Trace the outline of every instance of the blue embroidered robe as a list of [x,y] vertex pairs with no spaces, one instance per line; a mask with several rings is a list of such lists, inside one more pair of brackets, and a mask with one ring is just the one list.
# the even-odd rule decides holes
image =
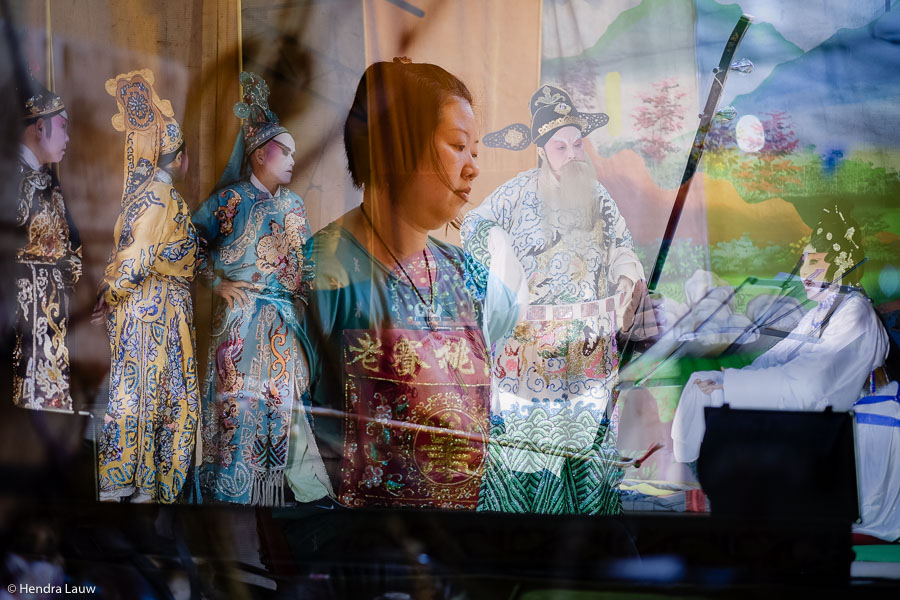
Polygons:
[[[203,457],[200,472],[200,487],[204,502],[215,501],[260,505],[282,505],[284,500],[284,471],[287,466],[293,411],[301,409],[300,397],[308,387],[308,364],[297,337],[298,313],[306,303],[312,270],[305,257],[306,245],[311,233],[302,199],[282,185],[273,197],[254,177],[217,190],[194,214],[193,220],[209,247],[209,272],[214,290],[225,281],[242,282],[253,287],[247,290],[249,305],[229,304],[216,293],[206,375],[201,389],[204,400],[202,420]],[[325,496],[324,488],[296,494],[301,502]]]

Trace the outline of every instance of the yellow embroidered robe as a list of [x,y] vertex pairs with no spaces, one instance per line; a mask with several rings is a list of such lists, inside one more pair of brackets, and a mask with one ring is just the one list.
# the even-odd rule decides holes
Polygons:
[[99,447],[99,483],[101,499],[113,499],[139,492],[160,503],[171,503],[177,500],[187,474],[192,467],[199,408],[190,282],[194,276],[198,250],[197,237],[187,205],[172,185],[165,172],[157,171],[154,179],[140,195],[126,200],[115,228],[116,247],[105,275],[105,297],[111,309],[107,323],[111,352],[109,403]]

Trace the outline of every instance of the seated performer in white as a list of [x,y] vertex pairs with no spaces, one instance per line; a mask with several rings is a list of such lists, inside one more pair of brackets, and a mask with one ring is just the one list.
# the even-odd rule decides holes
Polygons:
[[854,291],[845,295],[838,292],[840,285],[859,285],[862,268],[850,269],[864,258],[860,227],[836,206],[825,210],[804,251],[804,261],[800,271],[808,299],[818,304],[799,321],[792,335],[782,340],[745,368],[694,373],[683,390],[672,426],[673,450],[676,461],[689,463],[697,460],[705,429],[703,407],[729,404],[732,408],[821,411],[830,405],[836,411],[848,411],[860,397],[869,373],[882,365],[887,355],[888,337],[870,302],[862,292]]

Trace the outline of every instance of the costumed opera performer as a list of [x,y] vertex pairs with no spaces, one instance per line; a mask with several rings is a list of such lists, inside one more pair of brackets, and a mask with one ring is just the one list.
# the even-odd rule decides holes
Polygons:
[[[236,116],[245,119],[229,163],[217,189],[193,215],[194,222],[209,251],[208,271],[216,295],[206,375],[203,384],[202,436],[203,458],[200,470],[200,488],[204,502],[217,501],[269,506],[285,504],[284,474],[290,458],[297,458],[297,483],[293,499],[303,502],[318,499],[328,492],[306,457],[307,421],[296,413],[302,409],[301,396],[308,388],[308,364],[298,337],[299,321],[307,301],[313,269],[305,254],[311,233],[303,200],[286,187],[293,174],[295,141],[267,104],[270,93],[266,82],[255,73],[242,72],[243,101],[235,105]],[[289,457],[289,438],[297,438],[293,447],[301,454]]]
[[128,499],[132,502],[176,503],[193,462],[199,407],[190,283],[194,277],[199,244],[187,204],[173,185],[184,178],[188,165],[183,135],[169,101],[158,98],[153,71],[145,69],[120,75],[106,82],[106,91],[116,99],[119,111],[111,120],[116,130],[125,132],[125,182],[121,210],[114,231],[115,247],[105,273],[93,318],[106,323],[111,353],[109,403],[98,443],[100,500]]
[[465,249],[478,257],[491,253],[485,241],[493,232],[502,231],[512,239],[516,266],[526,273],[529,297],[528,310],[510,335],[495,345],[492,360],[492,411],[491,446],[479,508],[483,510],[569,514],[615,514],[622,511],[617,486],[622,478],[611,415],[618,370],[617,332],[627,328],[624,319],[644,270],[633,248],[632,237],[616,204],[598,180],[592,164],[585,157],[586,135],[608,123],[608,115],[578,111],[566,90],[544,84],[530,97],[531,125],[517,123],[485,136],[485,145],[518,151],[535,145],[541,166],[524,172],[501,185],[465,217],[460,231]]
[[864,258],[860,225],[836,206],[824,210],[804,251],[804,259],[799,271],[809,300],[817,304],[800,321],[793,332],[744,368],[693,373],[683,391],[673,420],[672,433],[674,457],[680,462],[697,461],[705,427],[703,407],[727,404],[734,408],[788,410],[824,410],[827,405],[838,411],[848,411],[862,394],[867,377],[885,361],[888,347],[887,335],[869,299],[861,291],[853,291],[846,295],[840,292],[840,285],[858,286],[862,276],[862,268],[851,269]]
[[23,110],[24,130],[20,146],[17,173],[19,178],[16,226],[21,232],[26,244],[17,250],[15,258],[16,293],[16,340],[13,355],[14,380],[13,403],[23,408],[69,412],[73,410],[69,379],[69,355],[67,341],[70,295],[82,272],[82,251],[80,237],[65,203],[56,174],[49,165],[62,161],[68,141],[68,118],[62,98],[30,79]]

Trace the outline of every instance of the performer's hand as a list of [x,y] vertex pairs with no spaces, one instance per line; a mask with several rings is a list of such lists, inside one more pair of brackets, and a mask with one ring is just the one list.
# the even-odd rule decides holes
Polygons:
[[93,309],[91,316],[91,323],[95,325],[105,325],[110,309],[110,308],[103,294],[101,294],[98,299]]
[[711,379],[705,380],[698,380],[694,382],[700,389],[703,393],[707,395],[711,395],[714,390],[723,390],[723,385]]
[[256,287],[246,282],[223,280],[217,287],[216,291],[228,304],[232,308],[238,305],[245,308],[249,307],[251,303],[250,297],[245,290],[249,289],[252,290]]
[[616,310],[618,318],[617,323],[621,333],[627,333],[632,327],[634,323],[635,310],[633,294],[635,287],[629,279],[625,277],[620,277],[618,281],[615,297]]
[[648,293],[646,283],[640,279],[633,287],[631,301],[627,307],[623,321],[623,331],[628,332],[633,326],[632,338],[639,341],[655,338],[661,333],[665,324],[665,316],[662,306],[663,298],[651,298]]

